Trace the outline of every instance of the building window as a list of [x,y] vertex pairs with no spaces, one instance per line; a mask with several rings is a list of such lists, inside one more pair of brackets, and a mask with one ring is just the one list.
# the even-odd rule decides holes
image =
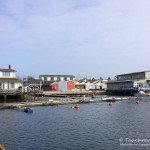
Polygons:
[[51,81],[51,77],[47,77],[47,81]]
[[3,76],[5,77],[9,77],[10,76],[10,72],[3,72]]
[[67,77],[67,80],[70,80],[70,77]]
[[58,78],[56,77],[54,77],[54,81],[57,81]]
[[64,77],[60,77],[60,80],[63,81],[64,81]]
[[41,80],[44,81],[44,77],[41,77]]
[[15,84],[13,83],[11,83],[10,86],[11,89],[14,89],[15,88]]

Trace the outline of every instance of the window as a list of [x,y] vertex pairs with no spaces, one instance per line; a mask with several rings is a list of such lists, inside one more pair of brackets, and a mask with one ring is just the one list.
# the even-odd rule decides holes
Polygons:
[[57,81],[57,77],[54,77],[54,81]]
[[13,83],[11,83],[10,86],[11,89],[14,89],[15,88],[15,84]]
[[44,77],[41,77],[41,80],[44,81]]
[[67,77],[67,80],[70,80],[70,77]]
[[64,81],[64,77],[60,77],[60,80],[63,81]]
[[9,77],[10,76],[10,72],[3,72],[3,76],[5,77]]
[[47,81],[51,81],[51,77],[47,77]]

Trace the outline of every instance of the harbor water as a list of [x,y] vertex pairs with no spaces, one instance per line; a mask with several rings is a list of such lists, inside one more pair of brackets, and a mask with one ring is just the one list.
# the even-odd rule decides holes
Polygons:
[[31,115],[23,112],[11,109],[0,110],[0,144],[3,144],[7,150],[106,150],[129,149],[135,149],[139,150],[144,149],[150,149],[150,99],[147,98],[141,101],[137,104],[135,100],[129,100],[118,101],[109,106],[107,102],[85,104],[81,104],[79,109],[73,109],[71,105],[56,106],[34,107],[33,110],[34,111]]

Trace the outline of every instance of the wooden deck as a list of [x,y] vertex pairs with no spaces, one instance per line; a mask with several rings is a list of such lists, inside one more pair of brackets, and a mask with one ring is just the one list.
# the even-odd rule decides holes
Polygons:
[[25,95],[26,97],[27,95],[31,97],[40,96],[44,95],[43,94],[43,91],[34,91],[26,92],[18,90],[0,90],[0,99],[4,99],[6,102],[6,99],[25,99]]
[[32,94],[43,94],[43,91],[31,91],[27,92],[26,90],[26,92],[18,90],[0,90],[0,95],[17,95],[29,93]]

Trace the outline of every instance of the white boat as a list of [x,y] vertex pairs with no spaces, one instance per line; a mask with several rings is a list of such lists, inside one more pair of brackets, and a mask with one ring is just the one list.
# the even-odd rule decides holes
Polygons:
[[134,96],[139,97],[144,97],[146,95],[144,91],[139,91],[139,93],[135,93]]

